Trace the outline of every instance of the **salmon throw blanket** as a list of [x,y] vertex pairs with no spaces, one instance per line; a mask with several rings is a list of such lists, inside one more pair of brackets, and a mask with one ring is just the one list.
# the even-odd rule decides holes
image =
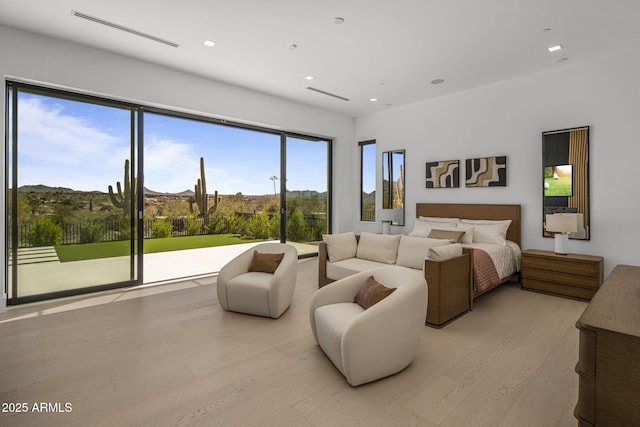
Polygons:
[[486,290],[499,283],[500,281],[497,271],[490,256],[486,251],[479,249],[474,249],[473,252],[474,291],[481,292]]

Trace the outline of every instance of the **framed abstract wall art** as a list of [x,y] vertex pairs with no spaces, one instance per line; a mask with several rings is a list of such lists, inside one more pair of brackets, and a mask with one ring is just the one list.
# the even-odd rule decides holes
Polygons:
[[459,187],[459,160],[448,160],[450,161],[426,162],[426,188],[455,188]]
[[466,159],[466,179],[465,183],[466,187],[486,187],[507,186],[507,159],[505,155],[498,157],[491,157],[470,159]]

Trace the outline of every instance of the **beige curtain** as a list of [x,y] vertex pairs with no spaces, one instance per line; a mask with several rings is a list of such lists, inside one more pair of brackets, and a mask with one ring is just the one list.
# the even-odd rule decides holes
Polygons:
[[587,189],[588,181],[588,128],[575,129],[570,131],[569,140],[569,163],[573,165],[572,173],[573,175],[573,196],[568,198],[568,207],[577,208],[578,213],[583,213],[584,217],[584,223],[589,225],[588,210],[588,193]]

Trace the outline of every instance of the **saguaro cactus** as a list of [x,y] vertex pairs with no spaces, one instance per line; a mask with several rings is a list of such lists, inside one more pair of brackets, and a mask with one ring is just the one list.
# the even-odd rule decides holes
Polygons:
[[[214,196],[213,207],[209,209],[209,197],[207,193],[206,186],[204,158],[200,157],[200,177],[194,187],[195,193],[195,201],[201,216],[205,216],[209,213],[215,212],[218,206],[219,197],[218,196],[218,191],[215,191]],[[190,201],[190,210],[193,211],[192,207],[193,197]]]
[[[119,181],[117,183],[117,194],[114,194],[113,188],[110,184],[108,187],[109,196],[113,205],[123,210],[123,216],[127,216],[131,214],[131,199],[135,200],[137,196],[137,177],[130,181],[129,166],[129,159],[125,160],[124,173],[124,192],[122,191],[122,187]],[[130,190],[133,184],[133,192]]]
[[206,189],[206,183],[204,167],[204,159],[202,156],[200,159],[200,177],[197,181],[195,188],[195,200],[199,210],[200,215],[204,216],[208,211],[208,195]]

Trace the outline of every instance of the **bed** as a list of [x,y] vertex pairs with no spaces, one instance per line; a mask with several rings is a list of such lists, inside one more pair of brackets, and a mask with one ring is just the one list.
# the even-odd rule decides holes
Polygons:
[[[474,287],[475,278],[480,275],[476,270],[479,264],[475,259],[484,253],[491,252],[491,248],[482,248],[483,244],[464,244],[463,255],[445,260],[424,259],[423,268],[416,270],[424,276],[428,285],[428,292],[426,325],[436,328],[441,328],[463,316],[473,308],[474,298],[508,281],[514,274],[500,274],[500,277],[483,286]],[[416,216],[458,218],[482,220],[512,220],[505,237],[514,244],[502,245],[498,250],[507,251],[513,246],[518,254],[521,241],[520,234],[520,205],[464,204],[449,204],[417,203],[416,208]],[[322,287],[340,278],[334,274],[329,274],[329,259],[327,242],[319,242],[318,255],[318,286]]]
[[[462,244],[466,249],[471,250],[473,263],[473,286],[470,286],[470,304],[472,309],[474,298],[487,292],[507,282],[519,272],[520,260],[521,232],[521,206],[514,204],[459,204],[437,203],[416,203],[416,218],[423,217],[458,218],[476,220],[511,220],[506,236],[506,245],[497,245],[481,243]],[[488,263],[493,263],[494,270],[488,267]]]

